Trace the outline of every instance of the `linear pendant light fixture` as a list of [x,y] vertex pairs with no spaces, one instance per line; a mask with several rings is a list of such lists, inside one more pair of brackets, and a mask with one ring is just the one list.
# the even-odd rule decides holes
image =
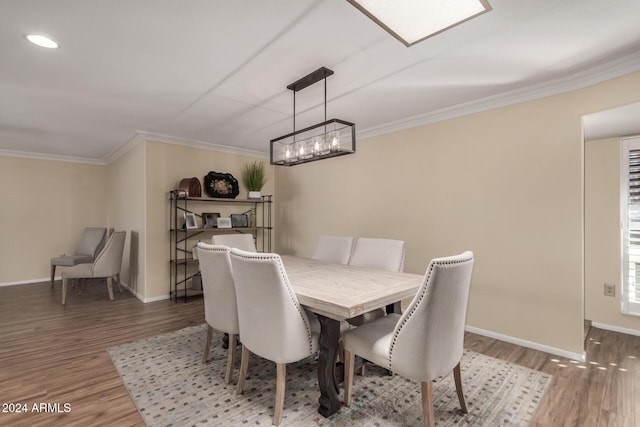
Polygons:
[[487,0],[404,0],[400,1],[378,0],[347,0],[354,6],[392,35],[408,47],[425,39],[440,33],[457,25],[492,10]]
[[[290,166],[355,153],[355,124],[338,119],[327,120],[327,94],[326,77],[333,75],[333,70],[322,67],[289,85],[286,88],[293,91],[293,132],[270,141],[270,161],[271,165]],[[295,118],[296,114],[295,105],[295,96],[297,92],[324,79],[324,122],[296,131]]]

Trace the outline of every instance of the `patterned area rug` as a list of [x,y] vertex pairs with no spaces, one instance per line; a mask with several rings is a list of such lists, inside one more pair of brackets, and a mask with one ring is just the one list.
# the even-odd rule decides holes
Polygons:
[[[205,324],[111,348],[108,352],[145,423],[149,426],[182,426],[203,425],[210,426],[271,425],[275,395],[275,364],[252,355],[243,395],[235,395],[240,350],[231,385],[225,385],[226,350],[221,348],[221,334],[215,335],[208,363],[201,363],[206,336]],[[534,414],[551,379],[550,375],[466,350],[462,360],[463,385],[469,414],[460,413],[452,374],[440,379],[433,387],[436,422],[438,426],[466,425],[475,426],[526,426]],[[368,363],[366,377],[356,375],[354,379],[354,403],[350,408],[345,406],[330,418],[325,418],[317,413],[319,394],[315,359],[311,358],[288,366],[284,408],[281,425],[286,426],[417,426],[423,424],[420,385],[396,375],[392,376]]]

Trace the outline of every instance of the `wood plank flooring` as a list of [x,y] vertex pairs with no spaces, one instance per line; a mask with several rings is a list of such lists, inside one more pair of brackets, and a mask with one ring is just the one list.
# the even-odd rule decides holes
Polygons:
[[[166,301],[143,304],[128,293],[116,294],[116,301],[109,301],[105,284],[90,283],[82,297],[73,292],[69,295],[66,307],[62,307],[60,283],[52,290],[48,283],[0,287],[0,404],[20,403],[28,405],[29,413],[0,413],[0,426],[143,426],[142,422],[105,349],[112,346],[203,323],[204,319],[202,299],[196,298],[185,304]],[[473,334],[465,334],[465,348],[552,374],[554,379],[533,421],[532,426],[640,426],[640,338],[602,330],[592,327],[586,337],[587,363],[581,363]],[[34,404],[60,404],[59,412],[39,412],[31,412]],[[71,412],[64,413],[64,403],[70,404]]]

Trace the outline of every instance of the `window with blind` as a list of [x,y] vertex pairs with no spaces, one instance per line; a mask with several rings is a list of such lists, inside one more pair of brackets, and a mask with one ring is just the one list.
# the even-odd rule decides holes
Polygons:
[[621,308],[624,313],[640,315],[640,137],[622,139],[621,174],[621,210],[622,244],[622,273]]

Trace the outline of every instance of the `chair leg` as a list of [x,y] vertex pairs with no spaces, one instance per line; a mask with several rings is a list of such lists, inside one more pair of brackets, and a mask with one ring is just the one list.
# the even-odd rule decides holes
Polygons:
[[280,424],[284,403],[285,390],[286,382],[286,364],[282,363],[277,364],[276,391],[276,398],[274,408],[273,426],[274,425],[278,426]]
[[116,276],[115,275],[119,290],[119,291],[122,295],[123,291],[121,284],[120,277],[120,273],[119,273]]
[[55,286],[54,285],[54,281],[56,268],[56,265],[51,265],[51,287]]
[[112,277],[107,277],[107,288],[110,300],[114,300],[113,288],[112,283]]
[[243,394],[243,388],[244,382],[248,368],[250,353],[248,349],[243,344],[242,349],[241,360],[241,364],[238,381],[237,388],[237,394]]
[[421,382],[422,403],[423,407],[423,414],[426,427],[435,427],[435,422],[433,406],[432,387],[431,381]]
[[68,279],[63,277],[62,282],[62,304],[65,305],[66,300],[66,296],[68,281]]
[[213,333],[213,329],[211,326],[207,325],[207,335],[203,358],[202,363],[206,363],[208,359],[211,344]]
[[344,373],[344,401],[346,406],[350,406],[352,402],[352,394],[351,390],[353,381],[355,366],[355,354],[351,352],[345,350],[344,353],[345,370]]
[[227,363],[227,368],[225,378],[225,383],[228,384],[231,382],[232,374],[235,360],[235,356],[237,336],[236,334],[229,334],[229,343]]
[[462,386],[461,376],[460,363],[458,363],[454,368],[453,372],[454,374],[454,379],[457,393],[462,412],[467,415],[467,410],[463,391]]

